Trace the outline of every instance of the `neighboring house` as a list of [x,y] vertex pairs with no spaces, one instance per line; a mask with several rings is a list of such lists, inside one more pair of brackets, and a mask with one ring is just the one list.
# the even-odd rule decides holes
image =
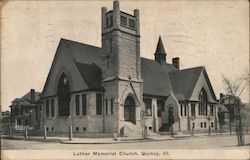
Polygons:
[[4,111],[6,112],[1,112],[1,123],[0,121],[1,129],[1,134],[4,135],[9,134],[9,132],[10,128],[9,130],[10,122],[10,112],[8,111]]
[[228,128],[229,130],[230,124],[230,114],[227,108],[222,104],[218,104],[218,115],[219,123],[219,127],[221,127],[227,130]]
[[108,11],[106,7],[102,7],[102,47],[100,48],[65,39],[61,39],[59,44],[42,93],[41,95],[43,119],[41,122],[46,126],[48,132],[61,133],[67,133],[71,124],[74,133],[111,133],[117,129],[120,135],[130,136],[131,135],[140,135],[142,127],[146,128],[148,133],[174,130],[174,132],[190,132],[192,129],[196,131],[207,132],[209,128],[214,129],[218,126],[217,110],[216,106],[217,102],[213,89],[204,66],[180,70],[180,58],[172,58],[172,64],[166,63],[166,54],[161,38],[159,38],[155,54],[155,60],[148,59],[140,57],[140,29],[139,10],[135,9],[133,15],[120,11],[119,5],[119,1],[114,1],[113,10]]
[[223,104],[228,111],[228,119],[229,123],[228,126],[229,130],[234,131],[236,131],[235,130],[237,126],[237,120],[239,120],[239,111],[240,111],[242,126],[248,130],[249,125],[247,122],[250,116],[249,108],[249,104],[245,104],[241,102],[239,97],[227,94],[225,95],[221,93],[220,96],[220,103]]
[[32,89],[27,94],[20,98],[15,98],[12,102],[11,107],[10,105],[11,111],[11,123],[15,130],[23,130],[26,128],[37,130],[40,129],[40,124],[41,112],[40,114],[41,108],[41,104],[39,101],[40,97],[40,93],[34,91],[36,90]]

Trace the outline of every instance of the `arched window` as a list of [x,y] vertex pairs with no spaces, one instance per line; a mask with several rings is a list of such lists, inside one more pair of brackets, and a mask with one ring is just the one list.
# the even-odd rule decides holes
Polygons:
[[207,96],[206,92],[204,88],[203,87],[199,95],[199,115],[207,115]]
[[69,81],[65,74],[63,73],[60,78],[59,81],[57,89],[58,99],[58,104],[59,116],[69,116],[70,112],[70,101],[71,97],[70,92],[70,88]]

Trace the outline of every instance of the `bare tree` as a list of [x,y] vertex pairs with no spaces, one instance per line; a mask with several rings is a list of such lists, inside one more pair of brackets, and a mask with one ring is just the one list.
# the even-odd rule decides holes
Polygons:
[[[233,117],[235,117],[236,121],[236,131],[238,143],[240,146],[244,145],[244,136],[242,124],[242,118],[241,109],[243,105],[242,101],[241,103],[241,98],[242,94],[247,87],[249,87],[249,78],[250,74],[249,73],[245,75],[240,77],[233,81],[230,80],[223,75],[223,83],[225,84],[227,95],[223,97],[225,98],[223,99],[229,99],[231,104],[233,104],[234,108],[233,113]],[[231,117],[229,122],[230,124],[230,134],[231,132]]]

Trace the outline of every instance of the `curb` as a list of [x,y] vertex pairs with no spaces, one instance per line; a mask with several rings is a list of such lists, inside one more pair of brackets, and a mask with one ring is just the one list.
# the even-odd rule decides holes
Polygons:
[[144,142],[149,142],[153,140],[149,139],[146,139],[148,140],[122,140],[114,141],[98,142],[87,142],[71,141],[61,141],[58,143],[65,144],[114,144],[129,143]]

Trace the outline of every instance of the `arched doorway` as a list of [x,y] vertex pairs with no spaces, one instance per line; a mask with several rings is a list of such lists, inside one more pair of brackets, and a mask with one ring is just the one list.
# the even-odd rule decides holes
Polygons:
[[124,117],[125,121],[128,121],[133,123],[136,124],[136,107],[134,98],[132,96],[128,96],[125,100],[124,111]]
[[69,81],[65,74],[63,73],[60,78],[57,88],[58,100],[58,104],[59,116],[69,116],[70,112],[70,98],[71,100],[70,88]]
[[169,129],[174,123],[174,113],[173,115],[174,112],[173,107],[169,107],[168,110],[168,119]]

